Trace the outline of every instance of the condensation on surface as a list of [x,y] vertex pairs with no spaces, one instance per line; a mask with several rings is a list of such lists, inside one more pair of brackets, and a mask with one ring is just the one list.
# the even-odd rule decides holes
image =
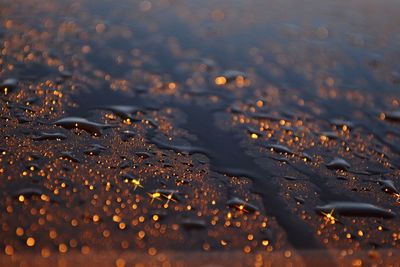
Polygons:
[[[390,257],[399,247],[400,186],[399,181],[399,102],[400,70],[398,65],[400,37],[396,12],[400,7],[396,1],[343,1],[322,4],[309,1],[294,9],[292,1],[137,1],[3,1],[0,5],[0,86],[1,90],[0,169],[1,246],[5,255],[15,255],[33,251],[46,258],[53,254],[77,253],[85,255],[91,251],[141,251],[153,256],[162,250],[242,254],[283,252],[284,258],[306,251],[319,251],[322,256],[337,250],[342,256],[369,251],[385,251]],[[381,263],[381,258],[375,254],[369,258]]]

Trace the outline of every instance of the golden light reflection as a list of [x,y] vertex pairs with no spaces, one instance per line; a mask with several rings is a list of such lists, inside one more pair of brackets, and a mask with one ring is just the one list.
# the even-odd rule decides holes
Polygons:
[[321,212],[324,216],[325,221],[326,223],[335,224],[338,220],[333,216],[334,210],[331,210],[329,213]]
[[217,85],[221,85],[219,86],[224,85],[227,83],[227,79],[223,76],[219,76],[215,78],[215,84]]
[[161,195],[159,192],[156,192],[152,193],[148,193],[149,197],[150,196],[151,200],[150,204],[151,202],[152,204],[155,199],[157,200],[162,200],[160,199]]

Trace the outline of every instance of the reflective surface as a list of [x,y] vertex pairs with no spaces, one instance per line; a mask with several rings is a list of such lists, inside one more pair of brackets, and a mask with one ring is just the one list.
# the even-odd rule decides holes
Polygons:
[[[331,3],[283,1],[119,1],[4,1],[0,2],[1,42],[0,75],[1,101],[0,190],[2,263],[27,264],[26,255],[35,255],[32,263],[52,265],[57,257],[82,263],[89,254],[93,263],[123,266],[133,263],[178,264],[228,263],[232,259],[239,263],[259,266],[265,264],[351,264],[353,265],[398,263],[400,200],[399,184],[400,60],[399,3],[395,1],[340,1]],[[104,253],[111,254],[103,262]]]

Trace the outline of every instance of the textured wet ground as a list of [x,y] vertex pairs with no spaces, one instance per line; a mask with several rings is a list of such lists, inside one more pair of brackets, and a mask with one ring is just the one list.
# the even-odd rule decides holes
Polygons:
[[396,1],[342,1],[331,3],[284,1],[41,1],[4,1],[0,1],[0,124],[0,240],[2,264],[29,265],[81,264],[89,259],[96,265],[130,266],[134,264],[171,265],[227,263],[233,260],[237,265],[294,265],[323,263],[360,266],[372,264],[396,266],[399,261],[400,217],[400,92],[400,4]]

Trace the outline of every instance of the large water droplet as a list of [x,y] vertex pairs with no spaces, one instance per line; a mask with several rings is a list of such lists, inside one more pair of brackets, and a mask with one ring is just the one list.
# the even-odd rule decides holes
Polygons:
[[293,151],[287,147],[279,144],[267,144],[266,147],[274,151],[274,152],[286,154],[291,155],[293,154]]
[[87,149],[83,152],[88,155],[98,155],[103,151],[107,149],[107,148],[101,145],[97,144],[91,144],[88,149]]
[[334,159],[325,165],[330,169],[336,169],[340,170],[347,171],[351,166],[347,161],[341,158],[336,158]]
[[40,133],[32,137],[32,139],[37,141],[48,140],[63,140],[67,138],[68,137],[64,134],[56,132],[55,133],[41,132]]
[[395,110],[397,111],[385,112],[384,115],[385,120],[393,121],[398,122],[400,122],[400,110]]
[[53,124],[64,127],[64,128],[69,129],[80,129],[85,131],[95,136],[100,136],[102,132],[100,130],[115,127],[110,125],[93,122],[81,117],[67,117],[56,121]]
[[80,159],[73,155],[73,153],[69,151],[63,151],[65,152],[61,152],[61,158],[67,160],[72,161],[70,162],[80,163],[81,161]]
[[258,211],[258,207],[243,200],[239,198],[235,197],[233,198],[228,200],[226,203],[229,207],[234,208],[240,211],[251,212],[253,212]]
[[187,230],[200,230],[205,229],[207,225],[205,221],[200,219],[184,219],[183,221],[182,219],[181,225]]
[[132,115],[142,110],[141,108],[135,106],[117,105],[113,105],[111,106],[107,106],[100,109],[102,109],[107,110],[112,112],[119,117],[124,120],[129,119],[133,121],[135,119]]
[[393,181],[388,179],[381,179],[377,181],[380,184],[383,191],[392,194],[399,194],[399,192],[395,185]]
[[5,80],[0,84],[0,88],[3,93],[4,94],[6,95],[15,90],[18,86],[18,80],[13,78],[10,78]]
[[370,217],[374,217],[393,218],[397,215],[393,212],[374,205],[373,204],[357,202],[333,202],[322,206],[316,206],[316,211],[319,212],[329,213],[333,211],[334,213],[345,216],[353,216]]

